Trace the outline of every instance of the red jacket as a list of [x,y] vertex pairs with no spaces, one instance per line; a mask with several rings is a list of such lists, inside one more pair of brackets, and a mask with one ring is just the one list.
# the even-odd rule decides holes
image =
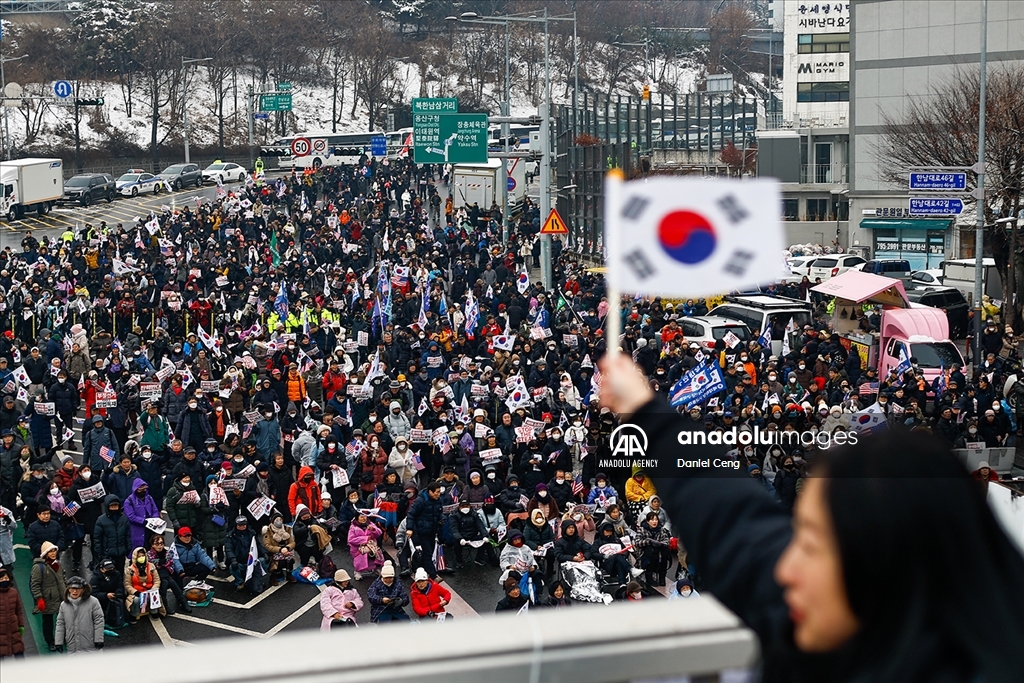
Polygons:
[[427,584],[426,588],[422,591],[415,582],[410,590],[412,605],[415,613],[420,617],[427,617],[431,612],[435,614],[445,612],[445,607],[440,604],[443,598],[447,604],[451,599],[451,592],[439,584],[431,580]]
[[346,381],[346,375],[340,372],[336,373],[329,371],[323,375],[322,382],[322,387],[324,391],[326,400],[330,401],[337,392],[344,388]]
[[297,505],[302,504],[306,506],[314,516],[322,513],[322,505],[320,488],[315,479],[308,485],[301,482],[305,475],[314,475],[313,469],[307,466],[299,468],[299,479],[291,485],[288,496],[289,510],[294,518]]

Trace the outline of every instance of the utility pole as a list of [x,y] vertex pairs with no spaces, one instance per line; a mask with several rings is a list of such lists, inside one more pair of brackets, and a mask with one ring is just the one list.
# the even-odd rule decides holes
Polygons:
[[[549,27],[547,19],[548,11],[545,5],[543,14],[544,20],[545,78],[545,94],[541,117],[542,156],[540,174],[540,221],[545,221],[551,209],[550,180],[551,147],[550,132],[550,113],[551,93],[550,82]],[[542,282],[544,289],[550,291],[553,286],[553,273],[551,235],[541,235],[541,258]]]
[[[500,159],[500,165],[501,171],[499,180],[501,184],[502,214],[502,244],[508,244],[510,228],[509,220],[508,173],[508,159]],[[509,22],[505,22],[505,63],[504,100],[500,106],[501,115],[506,117],[510,116],[510,35]],[[502,126],[503,152],[509,153],[510,124],[503,121]]]
[[255,158],[255,154],[253,108],[253,86],[248,84],[246,94],[246,108],[248,135],[249,157],[249,169],[254,168]]
[[975,237],[974,327],[974,352],[975,370],[981,367],[981,337],[983,326],[983,308],[982,304],[983,292],[982,282],[983,272],[983,235],[985,219],[984,205],[985,201],[985,153],[987,42],[987,14],[988,0],[982,0],[981,15],[980,81],[979,104],[979,127],[978,160],[975,170],[977,174],[976,203],[977,219]]

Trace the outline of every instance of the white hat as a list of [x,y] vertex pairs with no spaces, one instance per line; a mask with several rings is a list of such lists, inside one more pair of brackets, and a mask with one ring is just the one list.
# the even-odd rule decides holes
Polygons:
[[414,581],[430,580],[426,571],[423,567],[419,567],[416,571],[414,575]]

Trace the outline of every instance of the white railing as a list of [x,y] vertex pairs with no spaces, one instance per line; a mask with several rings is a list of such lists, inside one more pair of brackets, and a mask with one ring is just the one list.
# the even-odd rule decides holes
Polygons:
[[756,663],[758,652],[756,637],[712,597],[687,600],[648,599],[638,603],[616,603],[608,607],[579,605],[563,610],[535,609],[523,615],[507,614],[434,623],[393,624],[330,632],[306,631],[275,635],[271,648],[262,639],[216,638],[172,654],[153,646],[109,650],[78,657],[40,657],[4,662],[2,683],[32,683],[62,681],[109,683],[113,680],[141,679],[148,683],[288,683],[602,683],[715,673],[735,669],[748,669]]

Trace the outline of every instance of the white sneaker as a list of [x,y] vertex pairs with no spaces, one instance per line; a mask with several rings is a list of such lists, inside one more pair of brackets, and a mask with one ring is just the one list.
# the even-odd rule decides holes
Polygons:
[[361,573],[359,572],[354,572],[354,577],[356,581],[362,580],[363,577]]
[[630,569],[630,572],[633,578],[636,578],[640,576],[644,573],[644,570],[640,568],[635,568],[635,567]]

